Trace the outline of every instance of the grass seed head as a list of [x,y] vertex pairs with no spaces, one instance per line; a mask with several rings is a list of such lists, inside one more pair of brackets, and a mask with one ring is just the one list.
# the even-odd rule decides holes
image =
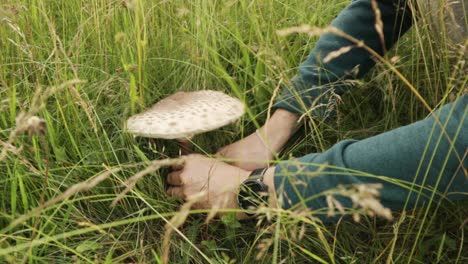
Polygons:
[[32,116],[24,118],[22,117],[24,116],[18,116],[17,120],[16,118],[16,123],[18,130],[19,133],[27,132],[29,136],[42,134],[45,132],[46,128],[46,121],[36,116]]

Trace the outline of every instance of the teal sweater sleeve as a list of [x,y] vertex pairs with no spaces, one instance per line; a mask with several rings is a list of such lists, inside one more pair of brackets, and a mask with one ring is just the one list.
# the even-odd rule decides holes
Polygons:
[[[278,164],[275,170],[275,186],[283,207],[287,209],[301,206],[316,210],[326,209],[327,205],[324,192],[335,188],[339,185],[345,185],[371,183],[380,183],[384,186],[380,191],[380,198],[383,205],[394,210],[402,210],[407,203],[407,208],[418,206],[424,203],[428,203],[431,196],[436,200],[442,197],[452,200],[466,199],[468,194],[467,173],[468,164],[466,157],[468,142],[468,125],[467,121],[468,107],[468,94],[453,103],[446,105],[429,117],[415,123],[363,140],[347,140],[340,142],[324,153],[309,154],[296,160],[285,161]],[[343,197],[337,197],[344,206],[351,207],[351,201]]]
[[[333,34],[324,34],[318,41],[308,57],[299,67],[299,71],[289,86],[283,87],[281,95],[275,103],[275,107],[285,109],[291,112],[302,114],[313,109],[312,114],[316,117],[325,117],[328,102],[332,93],[341,94],[351,86],[349,80],[360,78],[374,66],[374,60],[369,53],[362,48],[355,48],[327,63],[323,63],[324,57],[331,52],[336,51],[343,47],[356,45],[345,39]],[[362,41],[368,46],[380,54],[384,54],[385,50],[391,47],[398,39],[412,24],[412,17],[405,0],[377,0],[383,23],[384,47],[375,28],[376,21],[370,0],[354,0],[332,23],[331,25]]]

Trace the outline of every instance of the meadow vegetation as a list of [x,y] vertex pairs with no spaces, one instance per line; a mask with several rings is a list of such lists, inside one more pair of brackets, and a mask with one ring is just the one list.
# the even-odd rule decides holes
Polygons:
[[[238,0],[171,0],[2,0],[0,4],[0,263],[162,263],[166,251],[172,263],[467,263],[466,239],[468,208],[466,203],[432,203],[404,213],[393,213],[394,222],[362,216],[359,223],[347,220],[329,226],[321,223],[313,217],[327,212],[294,211],[264,212],[271,220],[240,222],[229,215],[206,222],[205,212],[190,210],[179,201],[165,195],[165,169],[149,173],[115,207],[110,205],[121,191],[125,180],[148,167],[151,161],[179,156],[179,147],[172,141],[137,139],[124,132],[124,120],[173,92],[206,89],[220,90],[239,98],[248,106],[248,113],[238,123],[194,138],[194,152],[211,154],[221,147],[251,133],[264,121],[273,91],[279,84],[293,77],[300,62],[307,56],[317,39],[304,34],[277,35],[278,30],[303,24],[324,27],[351,1],[336,0],[260,0],[256,1]],[[290,142],[281,155],[282,159],[326,150],[340,140],[348,138],[362,139],[423,118],[430,113],[421,98],[433,109],[459,96],[468,85],[464,57],[466,45],[448,56],[445,44],[432,41],[425,20],[415,20],[416,26],[385,56],[389,64],[381,63],[349,93],[343,96],[335,118],[327,122],[306,122],[305,126]],[[412,91],[402,76],[412,85]]]

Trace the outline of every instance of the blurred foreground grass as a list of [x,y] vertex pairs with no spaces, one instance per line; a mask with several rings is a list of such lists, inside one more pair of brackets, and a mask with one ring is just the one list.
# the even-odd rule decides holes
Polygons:
[[[325,26],[350,2],[337,0],[239,1],[177,0],[173,1],[49,0],[3,0],[0,5],[0,151],[6,155],[0,159],[0,262],[63,263],[122,263],[160,263],[166,221],[176,214],[180,203],[164,194],[164,170],[146,177],[116,208],[109,207],[123,181],[144,168],[147,161],[177,156],[179,150],[173,142],[136,139],[122,132],[126,118],[174,92],[181,90],[217,89],[239,97],[245,101],[251,112],[238,123],[195,138],[196,152],[209,153],[252,132],[264,120],[271,95],[280,80],[291,78],[316,41],[304,35],[278,36],[276,30],[303,24]],[[336,225],[325,226],[297,212],[280,217],[257,228],[254,222],[240,223],[228,216],[205,225],[203,217],[195,211],[171,238],[171,263],[280,263],[382,263],[466,263],[468,259],[465,240],[467,207],[465,203],[434,205],[427,220],[419,210],[408,212],[391,223],[365,218],[360,223],[342,222]],[[291,142],[284,153],[284,158],[322,151],[343,138],[364,138],[423,118],[429,113],[400,79],[379,64],[361,85],[344,97],[336,121],[317,125],[307,124],[302,134]],[[388,59],[398,57],[395,67],[413,84],[432,108],[467,85],[466,68],[453,69],[458,62],[446,58],[440,45],[430,41],[427,26],[418,22],[417,28],[408,33],[388,55]],[[73,185],[95,177],[112,168],[121,169],[95,187],[40,210],[39,214],[31,214],[31,210],[58,196]],[[32,111],[45,120],[44,134],[19,135],[7,144],[19,116]],[[14,226],[10,225],[21,215],[27,215],[26,221]]]

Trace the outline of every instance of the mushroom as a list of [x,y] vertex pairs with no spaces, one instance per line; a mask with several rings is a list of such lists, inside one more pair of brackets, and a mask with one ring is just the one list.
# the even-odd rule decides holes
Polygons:
[[130,117],[127,122],[127,131],[137,136],[153,138],[176,139],[182,144],[182,150],[183,154],[188,154],[189,150],[189,142],[192,137],[197,134],[217,129],[234,121],[241,117],[244,113],[244,106],[242,102],[219,91],[203,90],[204,91],[186,92],[178,92],[157,102],[154,106],[143,112]]

